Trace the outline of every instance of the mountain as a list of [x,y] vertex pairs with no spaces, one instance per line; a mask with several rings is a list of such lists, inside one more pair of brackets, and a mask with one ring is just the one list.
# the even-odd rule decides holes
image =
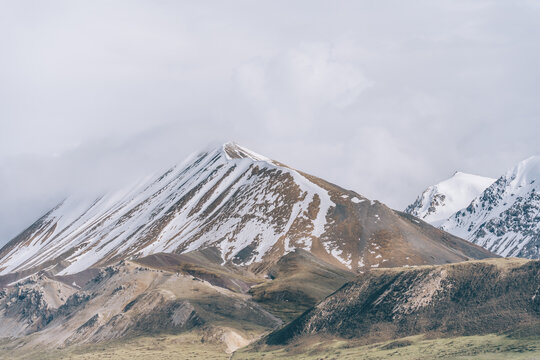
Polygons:
[[255,273],[264,274],[285,255],[296,249],[304,249],[322,261],[355,272],[361,272],[371,268],[446,263],[494,256],[490,252],[428,225],[409,215],[392,210],[377,201],[371,201],[360,195],[257,154],[234,143],[227,143],[214,149],[202,152],[163,173],[146,179],[121,190],[94,197],[69,197],[44,215],[0,250],[0,274],[11,281],[42,271],[64,276],[158,253],[180,254],[210,248],[216,249],[222,263],[242,267]]
[[[439,337],[477,335],[517,331],[537,337],[540,326],[540,261],[519,259],[490,259],[435,266],[426,266],[414,268],[377,269],[361,275],[292,322],[267,336],[263,342],[272,345],[284,345],[292,342],[313,344],[326,339],[357,339],[356,345],[366,344],[421,334],[428,337]],[[310,336],[316,339],[309,341]]]
[[[504,260],[500,259],[477,263],[477,259],[498,257],[488,250],[434,227],[410,214],[393,210],[381,203],[265,157],[234,143],[227,143],[189,157],[185,162],[122,189],[93,197],[75,195],[63,200],[0,250],[0,360],[5,353],[11,358],[127,358],[127,353],[156,351],[155,358],[231,358],[230,353],[268,334],[292,334],[315,309],[323,309],[331,322],[339,311],[326,305],[329,299],[339,299],[339,303],[370,302],[386,293],[404,308],[404,322],[414,322],[409,310],[421,315],[411,334],[436,317],[431,305],[465,318],[475,311],[486,313],[489,306],[508,324],[506,298],[491,281],[497,276],[509,279],[500,286],[523,285],[522,293],[515,295],[514,320],[532,320],[522,313],[531,310],[527,299],[529,282],[519,283],[515,275],[528,279],[529,271],[517,259],[507,263],[505,272],[492,273],[483,269],[492,263],[497,269]],[[488,302],[471,303],[466,286],[456,280],[463,272],[464,284],[492,287],[494,293],[481,293]],[[390,308],[385,302],[375,318],[364,321],[376,333],[392,326],[391,321],[376,323]],[[431,304],[439,295],[466,299],[469,312],[446,301]],[[363,318],[357,305],[353,311],[340,307],[349,318],[350,331],[355,331],[354,317]],[[347,299],[339,296],[352,284],[361,286]],[[429,319],[416,311],[423,306],[430,309]],[[95,357],[85,357],[84,351],[99,352]],[[473,281],[469,273],[486,275]],[[315,332],[333,334],[321,326]],[[398,333],[388,330],[388,339]],[[452,267],[448,263],[466,264]],[[278,330],[285,323],[293,324]]]
[[[43,358],[43,351],[72,351],[98,343],[100,349],[138,339],[150,339],[153,345],[159,339],[171,339],[172,344],[182,343],[205,358],[221,357],[298,317],[356,276],[377,268],[449,263],[497,256],[488,251],[434,227],[408,214],[393,210],[380,203],[257,154],[234,143],[228,143],[195,155],[179,165],[120,190],[93,197],[72,196],[58,204],[0,250],[0,354],[9,353],[11,358]],[[202,343],[218,353],[199,353]],[[50,358],[62,357],[51,352]]]
[[540,258],[540,156],[533,156],[521,162],[511,169],[472,201],[467,207],[457,212],[442,224],[441,228],[456,235],[464,238],[502,256],[510,256],[532,258]]
[[430,186],[417,198],[415,202],[406,208],[405,212],[415,216],[435,226],[438,226],[456,212],[469,205],[472,200],[481,193],[496,180],[491,178],[474,175],[461,172],[456,172],[453,176],[437,184]]

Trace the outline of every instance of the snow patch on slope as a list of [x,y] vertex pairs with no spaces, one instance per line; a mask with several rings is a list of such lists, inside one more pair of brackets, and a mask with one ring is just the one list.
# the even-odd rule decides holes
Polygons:
[[[118,255],[143,256],[159,252],[185,252],[208,246],[216,246],[221,250],[223,259],[229,261],[252,246],[251,253],[239,261],[246,265],[260,261],[279,239],[285,239],[285,252],[293,251],[296,245],[310,251],[313,238],[322,238],[326,228],[328,211],[334,206],[328,191],[295,170],[278,164],[265,157],[233,143],[227,143],[216,149],[191,156],[188,161],[172,168],[162,175],[149,177],[122,190],[105,194],[96,198],[69,198],[46,215],[31,235],[30,242],[18,244],[0,259],[0,274],[27,269],[62,256],[69,264],[60,274],[72,274]],[[294,204],[286,204],[281,181],[271,181],[276,176],[293,178],[290,187],[297,187],[300,195]],[[311,222],[310,232],[301,238],[290,229],[297,219]],[[272,210],[288,209],[289,205],[291,209],[287,225],[281,226],[272,220]],[[309,206],[319,203],[314,220],[307,216]],[[350,259],[337,258],[344,264],[350,264]]]

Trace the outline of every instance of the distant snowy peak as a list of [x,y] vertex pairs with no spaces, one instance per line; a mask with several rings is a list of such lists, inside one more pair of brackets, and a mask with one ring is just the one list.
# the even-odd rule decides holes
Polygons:
[[535,155],[537,156],[532,156],[522,161],[515,167],[510,170],[503,176],[510,181],[509,184],[511,188],[518,189],[525,187],[533,188],[537,188],[538,186],[537,182],[540,177],[540,155]]
[[461,172],[456,172],[453,176],[435,185],[429,187],[418,197],[416,201],[405,209],[405,212],[415,216],[435,226],[439,225],[457,211],[467,206],[474,198],[480,194],[495,181],[495,179]]
[[441,225],[443,229],[492,251],[503,256],[512,256],[532,258],[540,258],[540,156],[533,156],[521,162],[500,178],[472,201],[469,206],[457,212]]

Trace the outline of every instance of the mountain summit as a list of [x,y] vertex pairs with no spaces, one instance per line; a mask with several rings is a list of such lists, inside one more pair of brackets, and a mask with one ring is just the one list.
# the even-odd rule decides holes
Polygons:
[[226,143],[214,149],[200,153],[160,175],[121,190],[88,199],[68,198],[43,216],[0,250],[0,276],[10,273],[31,274],[44,269],[60,275],[74,274],[88,268],[108,265],[124,259],[135,259],[158,253],[183,253],[210,248],[216,249],[223,264],[246,267],[260,273],[295,249],[303,249],[320,259],[345,269],[360,272],[369,268],[443,263],[488,257],[493,254],[401,213],[394,211],[377,201],[371,201],[360,195],[267,158],[234,143]]
[[482,193],[472,200],[468,206],[452,215],[449,219],[442,224],[442,229],[467,239],[492,251],[503,256],[509,256],[533,258],[540,258],[540,156],[533,156],[522,161],[508,171]]
[[457,211],[469,205],[472,200],[481,193],[496,180],[491,178],[460,172],[456,172],[453,176],[437,184],[430,186],[418,197],[416,201],[405,209],[406,212],[419,218],[435,226],[439,225]]

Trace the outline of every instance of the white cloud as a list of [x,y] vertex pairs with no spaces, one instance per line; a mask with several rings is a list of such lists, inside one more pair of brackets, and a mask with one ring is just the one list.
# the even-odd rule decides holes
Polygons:
[[316,122],[318,114],[322,112],[341,111],[354,103],[365,89],[372,85],[359,68],[353,64],[336,56],[332,49],[332,45],[327,43],[303,43],[296,47],[267,58],[259,58],[251,60],[237,69],[235,78],[241,93],[249,102],[254,112],[254,116],[266,122],[268,130],[276,134],[288,133],[292,131],[300,131]]
[[332,50],[331,44],[325,43],[304,43],[293,49],[286,51],[268,59],[257,59],[241,66],[237,72],[237,80],[245,96],[251,100],[257,106],[266,108],[285,107],[282,112],[292,111],[301,115],[310,115],[322,107],[331,106],[339,108],[344,108],[350,105],[357,99],[361,92],[371,85],[357,66],[336,57]]
[[59,197],[81,188],[91,191],[119,184],[126,180],[182,160],[185,156],[213,141],[233,139],[261,153],[400,208],[413,199],[424,187],[460,170],[496,176],[522,158],[538,152],[538,130],[540,81],[539,7],[532,1],[347,1],[189,2],[132,0],[79,2],[60,0],[43,1],[3,1],[0,22],[0,244],[23,228]]

